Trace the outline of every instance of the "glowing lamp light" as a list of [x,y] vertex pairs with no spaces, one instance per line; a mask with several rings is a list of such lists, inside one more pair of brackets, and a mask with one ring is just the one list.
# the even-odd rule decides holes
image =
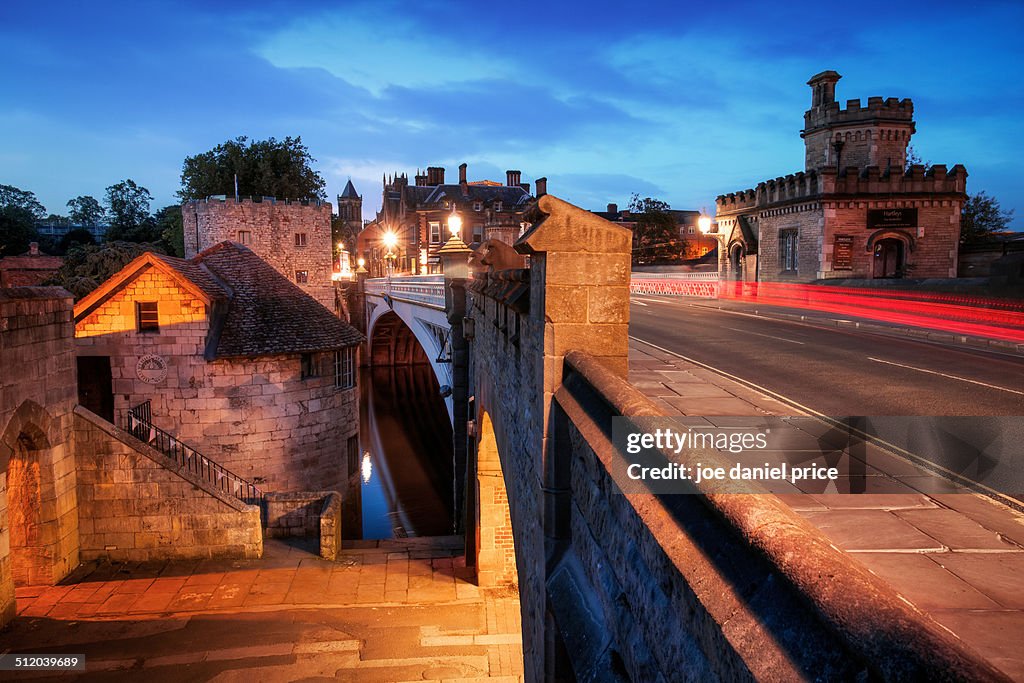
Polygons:
[[364,267],[366,262],[364,258],[358,258],[357,260],[357,264],[359,268],[363,268]]
[[712,220],[709,216],[705,215],[701,215],[698,220],[698,226],[701,233],[705,234],[709,233],[711,228]]
[[389,250],[395,247],[397,243],[397,235],[393,232],[389,230],[384,233],[382,238],[384,244]]
[[452,235],[453,236],[458,237],[460,233],[462,225],[462,221],[460,217],[453,212],[448,219],[448,227]]
[[372,477],[372,465],[370,451],[365,451],[362,457],[361,464],[361,474],[363,482],[367,484],[369,483]]

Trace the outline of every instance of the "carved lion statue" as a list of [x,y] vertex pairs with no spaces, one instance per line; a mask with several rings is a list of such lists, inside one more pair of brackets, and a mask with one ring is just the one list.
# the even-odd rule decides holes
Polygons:
[[481,243],[474,251],[469,263],[472,272],[491,272],[525,267],[525,258],[515,251],[513,247],[499,240],[489,239]]

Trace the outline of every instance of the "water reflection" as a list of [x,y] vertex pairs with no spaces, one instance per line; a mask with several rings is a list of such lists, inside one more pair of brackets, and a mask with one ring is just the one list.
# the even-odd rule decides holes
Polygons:
[[360,371],[361,402],[360,409],[360,452],[358,466],[351,466],[343,535],[347,538],[379,539],[412,536],[447,535],[453,533],[453,478],[451,425],[433,373],[428,365],[365,368]]

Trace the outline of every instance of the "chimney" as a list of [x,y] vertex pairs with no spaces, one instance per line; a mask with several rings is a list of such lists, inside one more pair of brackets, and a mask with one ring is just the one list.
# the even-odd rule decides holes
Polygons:
[[466,163],[462,163],[459,167],[459,183],[463,185],[467,184],[467,169],[468,167]]
[[29,256],[38,256],[40,255],[38,242],[30,242],[29,249]]
[[530,183],[520,183],[519,186],[520,187],[527,193],[525,194],[530,194]]
[[618,208],[616,203],[611,203],[607,204],[607,213],[612,214],[617,214],[618,212]]
[[507,170],[506,172],[507,180],[506,185],[512,187],[520,185],[521,172],[517,170]]
[[539,198],[547,194],[546,183],[547,185],[547,177],[543,177],[539,178],[535,181],[536,185],[536,197]]
[[807,83],[812,89],[812,108],[827,106],[835,102],[835,97],[836,83],[841,79],[841,75],[831,69],[817,74],[810,79]]
[[424,174],[417,174],[415,177],[415,186],[427,186],[427,176]]
[[427,172],[427,185],[434,186],[444,184],[444,179],[445,169],[442,167],[428,167]]

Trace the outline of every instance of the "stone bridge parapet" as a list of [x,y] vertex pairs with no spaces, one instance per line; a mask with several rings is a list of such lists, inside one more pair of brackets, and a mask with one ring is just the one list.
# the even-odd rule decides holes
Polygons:
[[788,680],[1002,680],[1001,675],[979,656],[901,599],[890,587],[858,565],[773,495],[623,495],[610,474],[612,417],[658,416],[660,410],[627,382],[630,232],[551,196],[539,199],[534,225],[515,244],[517,252],[530,255],[530,268],[477,274],[467,285],[469,297],[463,329],[470,346],[469,442],[467,560],[474,563],[481,586],[518,585],[522,608],[526,680],[627,681]]

